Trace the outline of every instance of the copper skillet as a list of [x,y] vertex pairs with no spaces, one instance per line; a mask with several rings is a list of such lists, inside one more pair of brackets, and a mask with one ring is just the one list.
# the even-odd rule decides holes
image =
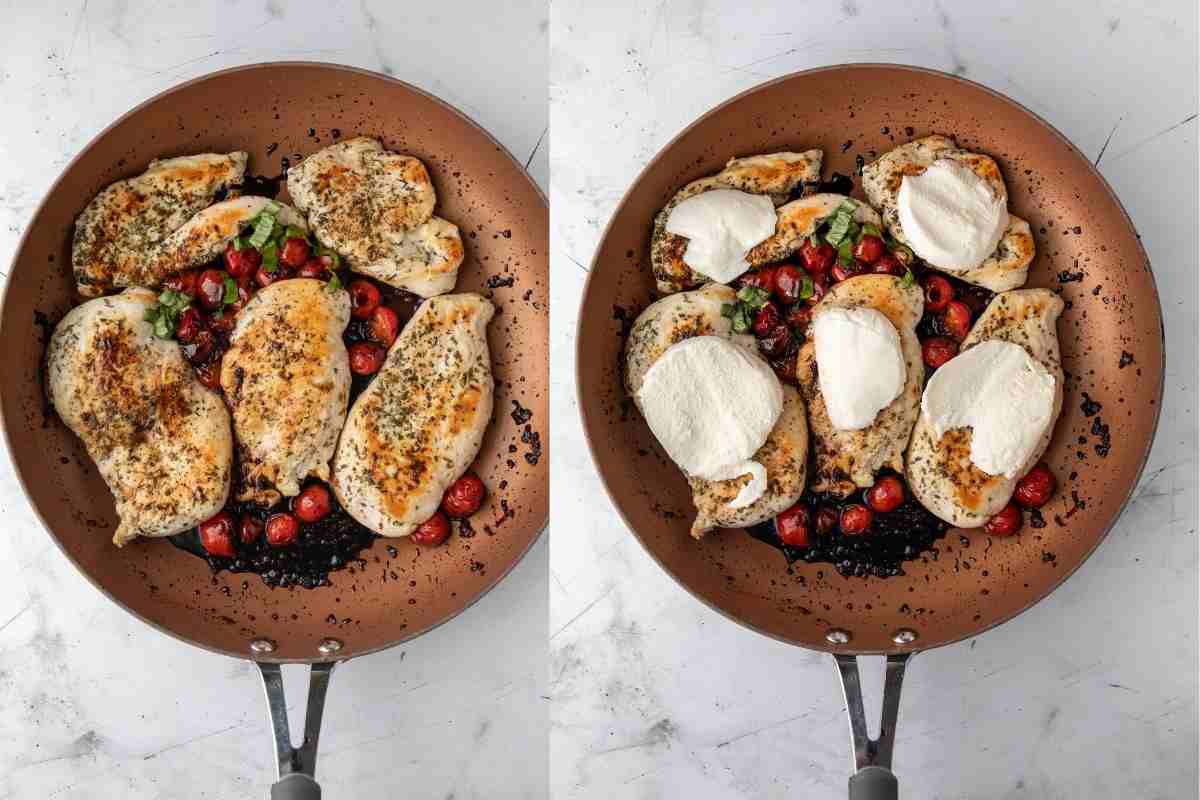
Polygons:
[[[271,797],[300,799],[320,797],[313,773],[325,689],[334,663],[406,642],[452,618],[481,597],[514,567],[544,529],[548,513],[548,455],[534,464],[521,457],[531,449],[512,414],[514,400],[532,411],[531,430],[543,432],[548,415],[548,216],[545,198],[511,155],[486,132],[451,106],[403,82],[359,69],[315,63],[271,63],[226,70],[180,85],[140,105],[107,128],[71,162],[34,215],[13,260],[0,314],[0,379],[3,426],[9,449],[30,504],[64,553],[96,587],[125,609],[161,631],[201,648],[255,661],[261,668],[273,722],[280,779]],[[76,301],[68,258],[73,219],[96,192],[111,181],[139,172],[153,158],[209,151],[247,150],[253,174],[279,175],[283,159],[294,161],[342,136],[377,135],[388,148],[416,155],[428,165],[438,192],[439,214],[459,224],[468,247],[457,290],[490,293],[499,311],[488,333],[496,382],[495,414],[474,467],[492,492],[475,519],[475,537],[453,537],[437,550],[422,550],[406,539],[375,541],[361,570],[333,572],[332,587],[310,590],[269,589],[254,575],[211,574],[205,562],[163,541],[139,541],[119,551],[110,543],[116,520],[110,496],[81,445],[44,404],[40,365],[45,341],[34,319],[58,320]],[[304,744],[297,750],[290,745],[279,664],[312,664]]]
[[[577,386],[583,422],[594,460],[615,507],[652,557],[690,593],[723,615],[767,636],[834,655],[843,680],[857,772],[850,780],[850,797],[867,800],[897,797],[891,758],[903,671],[912,654],[974,636],[1011,618],[1052,592],[1088,557],[1112,527],[1143,471],[1158,419],[1165,365],[1161,310],[1147,257],[1121,204],[1089,161],[1046,122],[999,93],[954,76],[912,67],[860,64],[814,69],[774,80],[727,101],[689,126],[651,161],[619,204],[595,254],[578,321]],[[954,135],[967,148],[992,154],[1003,167],[1014,213],[1032,222],[1039,251],[1027,285],[1060,289],[1069,306],[1058,326],[1067,379],[1065,406],[1046,459],[1061,482],[1058,494],[1044,510],[1048,525],[1006,540],[992,540],[980,531],[949,531],[936,555],[906,565],[907,575],[886,579],[844,579],[829,564],[799,564],[788,570],[781,554],[740,531],[717,532],[696,543],[687,533],[694,510],[686,483],[624,396],[617,364],[624,341],[620,318],[632,319],[654,296],[647,252],[651,219],[677,188],[692,179],[717,172],[730,156],[819,147],[825,151],[825,178],[835,171],[854,176],[857,155],[869,160],[900,143],[934,132]],[[881,733],[874,741],[867,734],[855,656],[880,653],[887,657]],[[1103,410],[1084,414],[1084,393]]]

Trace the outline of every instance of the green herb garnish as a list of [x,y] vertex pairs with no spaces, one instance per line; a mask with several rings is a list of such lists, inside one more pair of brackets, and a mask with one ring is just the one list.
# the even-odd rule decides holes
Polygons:
[[848,237],[841,240],[840,244],[837,245],[837,260],[840,265],[846,267],[850,267],[854,266],[853,249],[854,244],[851,238]]
[[743,304],[755,311],[763,307],[770,299],[770,294],[767,290],[751,285],[745,285],[738,290],[737,295],[737,299]]
[[237,284],[231,276],[225,275],[223,280],[224,284],[224,291],[222,301],[223,306],[235,304],[238,299],[238,288]]
[[878,238],[883,238],[881,230],[877,226],[872,223],[864,223],[861,227],[861,231],[859,239],[861,240],[861,236],[870,235],[874,236]]
[[335,270],[339,269],[341,264],[340,256],[334,251],[319,244],[317,244],[315,251],[318,257],[329,257],[331,261],[330,269]]
[[271,238],[273,230],[275,226],[275,219],[274,214],[264,210],[257,215],[251,222],[252,232],[248,240],[250,245],[261,250],[268,242]]
[[842,201],[828,220],[829,228],[824,238],[834,247],[839,247],[848,235],[852,236],[857,230],[857,224],[853,219],[857,206],[853,201],[849,199]]
[[915,275],[911,269],[907,269],[899,284],[906,289],[915,283]]
[[144,315],[144,319],[152,324],[154,336],[164,339],[169,339],[174,337],[179,318],[183,311],[189,307],[192,299],[189,295],[170,289],[166,289],[159,295],[157,304],[148,308]]
[[800,300],[806,300],[812,297],[815,291],[814,283],[811,277],[807,274],[801,275],[801,281],[797,297]]
[[342,283],[337,273],[331,271],[331,276],[327,284],[326,289],[331,292],[339,290],[342,288]]
[[278,267],[278,248],[275,242],[268,242],[259,249],[262,256],[261,267],[268,273],[274,273]]

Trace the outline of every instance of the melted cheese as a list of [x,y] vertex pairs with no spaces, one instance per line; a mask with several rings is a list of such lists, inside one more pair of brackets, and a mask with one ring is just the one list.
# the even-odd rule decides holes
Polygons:
[[884,314],[873,308],[849,308],[833,307],[821,311],[815,316],[812,326],[819,385],[829,418],[834,428],[842,430],[858,430],[869,426],[881,410],[889,405],[902,392],[906,377],[906,368],[898,331]]
[[728,189],[719,189],[700,193],[679,203],[671,212],[666,223],[667,232],[690,239],[682,259],[693,271],[722,283],[727,283],[750,269],[745,255],[755,246],[770,237],[775,232],[776,216],[774,205],[769,197]]
[[922,174],[903,176],[897,200],[900,225],[905,237],[915,253],[931,265],[947,271],[964,271],[977,267],[995,251],[1009,221],[1005,198],[996,196],[991,187],[973,171],[954,161],[944,159],[933,162]]

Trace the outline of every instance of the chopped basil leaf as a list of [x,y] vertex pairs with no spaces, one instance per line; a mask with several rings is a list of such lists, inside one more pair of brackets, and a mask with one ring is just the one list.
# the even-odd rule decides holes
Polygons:
[[249,243],[257,249],[262,249],[271,238],[272,232],[275,226],[275,217],[271,214],[263,211],[252,221],[253,227],[253,231],[249,238]]
[[811,298],[813,295],[815,290],[813,280],[808,274],[801,275],[801,283],[797,297],[801,300],[805,300]]
[[901,286],[906,288],[912,286],[915,282],[915,275],[910,268],[902,278],[900,282]]
[[766,304],[770,298],[770,293],[761,288],[749,285],[747,285],[738,290],[737,299],[753,310],[757,310]]
[[864,223],[862,226],[862,235],[871,235],[883,239],[882,234],[879,228],[875,225],[871,223]]
[[326,288],[330,291],[336,291],[342,289],[342,283],[339,276],[336,272],[332,272]]
[[736,312],[737,304],[735,303],[727,303],[721,305],[721,316],[727,318],[732,318]]
[[850,226],[852,222],[852,216],[847,213],[841,213],[840,211],[832,217],[828,231],[825,236],[826,240],[835,247],[839,247],[846,237],[850,230]]
[[230,305],[237,302],[238,298],[238,288],[237,284],[231,276],[227,275],[224,278],[224,292],[222,300],[223,305]]
[[732,318],[732,327],[734,332],[739,333],[746,333],[751,327],[750,321],[746,313],[745,307],[739,305]]
[[858,205],[855,201],[849,198],[845,198],[835,210],[835,214],[847,214],[851,216],[856,212]]
[[896,243],[892,249],[893,254],[904,266],[908,267],[913,261],[915,257],[913,251],[905,245]]
[[852,249],[854,244],[850,238],[843,238],[838,246],[837,253],[837,258],[838,262],[841,266],[848,267],[853,265],[854,261]]
[[847,238],[851,239],[856,244],[861,240],[862,234],[861,226],[855,221],[852,218],[847,231]]
[[156,337],[166,339],[171,338],[173,330],[166,316],[162,315],[154,322],[153,331]]
[[246,241],[240,234],[233,239],[233,243],[235,250],[240,251],[244,249],[247,245]]
[[277,270],[278,264],[278,250],[277,245],[273,242],[267,242],[261,249],[262,258],[261,267],[268,273],[273,273]]
[[153,334],[159,338],[168,339],[173,338],[180,314],[190,306],[191,299],[189,295],[170,289],[166,289],[159,295],[157,304],[146,309],[143,319],[152,324]]
[[335,251],[318,244],[316,248],[316,253],[318,257],[323,257],[328,256],[331,260],[331,269],[336,270],[340,268],[341,262],[340,256]]
[[282,208],[282,204],[273,200],[269,200],[265,207],[265,211],[273,216],[279,212]]
[[146,309],[143,317],[144,321],[153,323],[159,316],[161,312],[160,308],[157,306],[151,306]]
[[307,233],[303,230],[295,226],[287,226],[284,232],[283,238],[285,239],[295,238],[299,238],[307,240]]

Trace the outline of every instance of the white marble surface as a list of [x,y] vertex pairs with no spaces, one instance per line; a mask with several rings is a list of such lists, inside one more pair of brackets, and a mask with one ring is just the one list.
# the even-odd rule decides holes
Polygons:
[[[559,1],[551,13],[553,421],[555,449],[551,559],[551,795],[564,798],[843,798],[851,760],[839,685],[830,659],[754,635],[716,615],[685,594],[649,559],[613,511],[593,470],[578,424],[573,381],[574,319],[594,247],[618,199],[648,159],[680,129],[723,99],[769,78],[799,69],[848,61],[902,62],[956,71],[1008,94],[1045,117],[1095,159],[1133,217],[1153,262],[1165,309],[1169,359],[1161,426],[1145,477],[1125,517],[1090,561],[1053,596],[1016,620],[970,642],[919,656],[910,665],[901,711],[896,759],[904,797],[1000,800],[1180,798],[1197,797],[1197,313],[1197,23],[1195,2],[913,2],[870,1],[722,3],[700,0]],[[873,674],[871,693],[877,696],[882,676]]]
[[[0,268],[3,272],[34,208],[62,167],[93,135],[131,106],[176,83],[224,67],[261,61],[295,59],[340,62],[393,73],[458,106],[498,137],[545,187],[547,172],[545,85],[548,11],[540,1],[512,3],[502,17],[484,18],[464,2],[440,2],[418,10],[392,2],[162,2],[135,0],[48,2],[0,1],[5,41],[0,58]],[[6,454],[0,465],[0,798],[127,798],[131,800],[265,797],[274,766],[266,712],[257,675],[248,664],[199,651],[154,632],[123,613],[76,574],[34,519],[17,486]],[[318,771],[327,797],[538,798],[546,796],[545,700],[547,540],[543,538],[516,571],[460,619],[398,649],[352,661],[335,672],[328,700]],[[300,671],[288,671],[290,697],[300,698]]]

